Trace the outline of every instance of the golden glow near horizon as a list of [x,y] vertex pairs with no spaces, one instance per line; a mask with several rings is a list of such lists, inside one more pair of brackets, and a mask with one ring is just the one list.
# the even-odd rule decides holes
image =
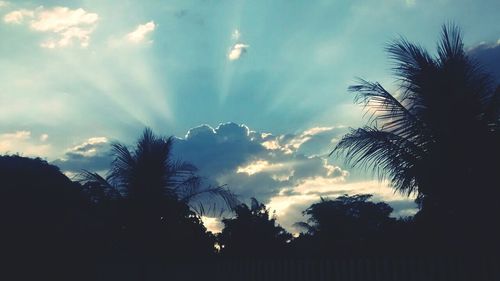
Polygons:
[[283,169],[285,165],[281,163],[269,163],[268,161],[264,160],[257,160],[244,167],[238,167],[237,172],[238,173],[247,173],[248,175],[252,175],[260,172],[267,171],[274,171],[278,170]]

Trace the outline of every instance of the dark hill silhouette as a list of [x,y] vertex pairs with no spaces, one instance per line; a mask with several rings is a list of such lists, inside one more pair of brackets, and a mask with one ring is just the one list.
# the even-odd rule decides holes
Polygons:
[[[87,235],[90,219],[88,215],[88,202],[80,189],[78,184],[71,181],[54,166],[38,158],[34,159],[14,155],[12,156],[0,156],[0,205],[2,254],[10,262],[35,269],[34,265],[39,265],[38,269],[61,273],[67,268],[76,266],[91,255],[91,245]],[[17,273],[34,273],[26,270],[21,270]],[[69,264],[63,263],[69,259],[73,260]],[[54,270],[54,264],[58,264],[58,269]]]

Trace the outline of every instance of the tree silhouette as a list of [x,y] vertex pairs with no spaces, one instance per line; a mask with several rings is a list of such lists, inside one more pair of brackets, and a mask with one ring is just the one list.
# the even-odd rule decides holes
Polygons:
[[352,196],[344,195],[332,200],[321,198],[320,202],[312,204],[303,214],[309,216],[307,222],[298,222],[295,225],[304,229],[307,233],[301,235],[294,244],[300,251],[331,255],[336,254],[357,253],[362,252],[369,253],[372,248],[376,248],[376,244],[382,242],[395,223],[395,219],[389,217],[393,209],[387,204],[383,202],[376,203],[368,201],[373,195],[361,194]]
[[250,207],[245,204],[241,204],[234,209],[236,217],[232,218],[223,219],[224,227],[218,238],[219,243],[221,247],[221,253],[225,256],[252,257],[259,257],[277,255],[282,255],[288,242],[293,237],[276,223],[276,217],[270,216],[269,211],[264,204],[260,203],[254,198],[252,198]]
[[198,201],[204,195],[224,201],[230,208],[235,204],[236,200],[233,194],[223,186],[215,187],[202,187],[200,178],[195,175],[196,168],[190,164],[173,160],[171,154],[173,139],[156,136],[150,129],[146,128],[132,151],[125,145],[118,143],[112,144],[112,152],[115,158],[107,177],[103,178],[98,174],[85,171],[83,175],[83,179],[90,191],[96,191],[99,199],[104,194],[121,199],[120,214],[123,231],[124,243],[138,257],[166,257],[191,256],[202,253],[213,252],[213,237],[207,233],[199,217],[204,208],[195,208],[203,205]]
[[374,236],[390,220],[389,215],[393,210],[387,203],[375,203],[368,201],[372,196],[367,194],[349,196],[344,195],[332,200],[321,198],[321,201],[312,205],[302,213],[309,216],[308,223],[299,225],[304,226],[308,225],[307,229],[310,234],[325,235],[332,239],[364,239]]
[[[461,34],[457,26],[449,25],[443,27],[436,58],[432,56],[420,46],[409,42],[404,38],[391,43],[387,48],[390,58],[395,62],[394,73],[400,82],[396,94],[391,94],[379,84],[361,80],[358,85],[350,86],[350,91],[356,93],[356,101],[365,105],[371,115],[372,124],[352,131],[342,138],[332,153],[343,154],[350,165],[370,168],[381,177],[388,177],[395,189],[406,194],[416,193],[422,210],[419,216],[443,226],[447,224],[470,226],[485,218],[483,222],[492,221],[485,216],[500,214],[496,201],[500,194],[498,186],[500,165],[500,93],[497,87],[476,62],[469,58],[463,46]],[[478,202],[469,200],[472,193],[488,194]]]

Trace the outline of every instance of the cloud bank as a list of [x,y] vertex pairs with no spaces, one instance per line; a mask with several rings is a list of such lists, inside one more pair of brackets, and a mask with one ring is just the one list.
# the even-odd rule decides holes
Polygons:
[[[192,163],[197,167],[206,185],[226,185],[238,195],[241,201],[247,202],[252,196],[264,203],[278,215],[278,221],[286,228],[294,232],[292,226],[295,222],[304,220],[301,212],[322,197],[334,198],[344,194],[370,193],[374,195],[373,200],[386,201],[395,208],[394,216],[414,214],[416,207],[412,199],[397,195],[389,188],[387,183],[380,183],[371,179],[357,180],[350,179],[349,172],[334,162],[338,160],[326,157],[338,140],[346,131],[346,127],[316,127],[297,133],[281,135],[254,131],[244,125],[233,123],[225,123],[214,127],[203,125],[190,129],[184,137],[175,138],[172,157]],[[53,162],[63,170],[75,173],[83,169],[102,171],[108,168],[112,160],[110,156],[108,138],[96,137],[88,140],[67,150],[63,157]],[[220,226],[220,222],[211,218],[204,218],[213,226]]]
[[473,57],[490,73],[497,84],[500,84],[500,39],[495,43],[491,44],[485,43],[479,45],[469,50],[469,54]]
[[278,221],[289,230],[293,231],[292,225],[296,222],[304,219],[301,212],[322,197],[334,198],[343,194],[374,193],[374,200],[385,201],[394,205],[394,216],[412,215],[416,209],[413,199],[397,195],[387,184],[371,180],[353,181],[349,180],[349,172],[331,162],[336,160],[326,157],[336,142],[346,131],[346,127],[315,127],[299,133],[282,135],[252,131],[246,126],[233,123],[225,123],[214,128],[204,125],[189,130],[185,137],[176,139],[174,150],[176,156],[192,163],[200,169],[200,173],[212,184],[227,184],[244,201],[253,196],[268,205],[278,216]]

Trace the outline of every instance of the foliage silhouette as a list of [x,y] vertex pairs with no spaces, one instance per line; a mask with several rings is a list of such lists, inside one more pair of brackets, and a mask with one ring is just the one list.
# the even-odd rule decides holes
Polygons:
[[225,227],[218,236],[218,242],[221,248],[220,252],[223,256],[250,257],[264,257],[282,255],[286,249],[288,241],[293,237],[276,223],[276,217],[270,215],[268,210],[265,205],[252,198],[250,207],[245,204],[241,204],[234,209],[236,217],[223,219]]
[[132,151],[124,145],[117,143],[112,144],[112,152],[115,158],[106,179],[97,174],[86,171],[82,172],[82,180],[90,193],[94,195],[100,195],[93,198],[102,206],[114,198],[120,201],[114,206],[119,210],[113,212],[118,215],[118,236],[122,241],[118,242],[131,256],[141,259],[177,258],[182,257],[186,258],[214,253],[214,236],[206,231],[200,217],[203,208],[197,209],[198,213],[194,212],[196,205],[190,205],[203,195],[211,197],[218,196],[227,206],[231,207],[237,202],[235,196],[223,186],[219,187],[202,187],[200,178],[195,175],[196,168],[188,163],[172,160],[171,153],[173,138],[164,138],[155,135],[150,129],[146,128]]
[[[402,38],[390,44],[387,48],[390,58],[395,62],[394,71],[400,86],[396,94],[391,94],[378,83],[359,80],[359,84],[350,87],[350,91],[356,93],[356,101],[364,105],[371,114],[371,124],[362,128],[352,130],[340,140],[332,153],[344,155],[349,165],[370,168],[382,178],[388,177],[395,189],[405,194],[416,193],[422,210],[418,215],[419,219],[430,222],[446,233],[454,229],[466,235],[480,235],[491,221],[500,214],[500,210],[496,201],[500,194],[498,183],[500,179],[500,92],[497,87],[477,63],[468,57],[463,45],[461,33],[457,26],[450,24],[443,27],[436,57],[431,56],[425,49]],[[486,194],[479,201],[469,199],[472,193]]]
[[366,194],[360,194],[351,196],[344,195],[333,200],[321,198],[320,202],[313,204],[302,213],[310,218],[305,222],[300,222],[296,223],[297,227],[303,228],[306,232],[301,235],[292,243],[298,253],[306,253],[320,255],[338,255],[368,253],[374,253],[382,247],[388,252],[388,245],[387,239],[391,232],[398,231],[396,226],[402,222],[390,217],[390,215],[393,210],[389,205],[383,202],[375,203],[368,200],[373,196]]

